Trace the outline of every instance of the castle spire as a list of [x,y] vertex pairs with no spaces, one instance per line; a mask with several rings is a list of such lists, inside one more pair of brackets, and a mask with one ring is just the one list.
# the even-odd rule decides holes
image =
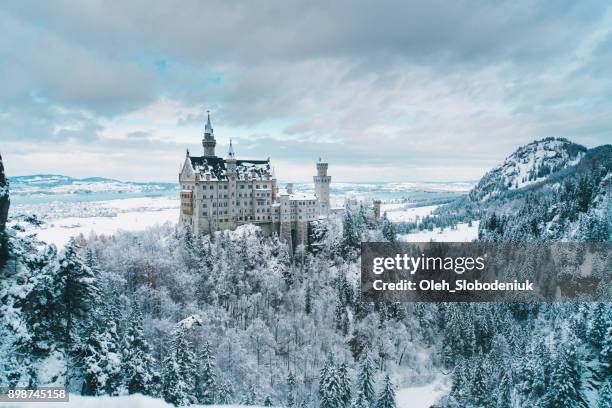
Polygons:
[[228,158],[231,159],[235,159],[235,154],[232,142],[232,139],[230,139],[230,142],[228,152]]
[[204,134],[206,135],[210,135],[214,137],[213,130],[211,123],[210,116],[210,110],[207,110],[207,120],[205,126],[205,130]]
[[211,111],[207,110],[207,120],[205,125],[204,136],[202,143],[204,150],[204,156],[209,157],[215,157],[215,151],[216,141],[214,137],[214,133],[210,118],[210,112]]

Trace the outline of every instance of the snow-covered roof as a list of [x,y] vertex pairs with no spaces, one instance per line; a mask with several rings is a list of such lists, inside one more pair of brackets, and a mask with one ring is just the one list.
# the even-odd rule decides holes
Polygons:
[[[265,160],[236,160],[236,171],[237,179],[245,181],[252,180],[267,180],[273,178],[269,159]],[[209,175],[211,180],[227,180],[227,173],[226,160],[219,157],[211,157],[204,156],[200,157],[190,157],[191,162],[193,169],[205,179]]]

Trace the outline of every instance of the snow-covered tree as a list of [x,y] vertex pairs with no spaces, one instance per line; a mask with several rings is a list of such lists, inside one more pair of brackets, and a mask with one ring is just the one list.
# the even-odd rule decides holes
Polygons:
[[129,320],[126,334],[123,342],[122,357],[122,376],[129,394],[139,393],[145,395],[154,395],[156,384],[159,379],[159,375],[155,370],[155,360],[152,354],[151,347],[145,338],[143,331],[143,320],[142,315],[138,309],[134,309]]
[[387,241],[391,242],[395,242],[397,239],[397,233],[393,224],[388,218],[386,211],[382,216],[381,221],[381,230],[384,237]]
[[362,394],[365,399],[371,405],[375,400],[374,382],[375,368],[371,359],[369,350],[365,350],[360,363],[357,381],[357,392]]
[[383,382],[382,387],[375,404],[375,408],[396,408],[395,391],[391,382],[389,375],[386,375]]
[[185,329],[181,328],[177,328],[174,332],[166,357],[163,362],[163,380],[162,395],[166,401],[178,406],[184,406],[195,402],[196,359],[190,344],[186,337]]
[[202,404],[211,404],[215,402],[215,396],[217,387],[216,376],[216,370],[215,357],[209,342],[205,341],[199,356],[199,366],[196,389],[198,401]]
[[93,323],[83,351],[82,364],[84,371],[84,381],[82,391],[84,395],[118,395],[121,384],[121,354],[119,350],[119,340],[116,331],[116,325],[114,321],[110,320],[105,322],[104,327],[101,321]]

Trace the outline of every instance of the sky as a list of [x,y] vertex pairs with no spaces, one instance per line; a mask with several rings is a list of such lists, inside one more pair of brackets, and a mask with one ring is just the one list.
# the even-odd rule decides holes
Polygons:
[[524,143],[551,136],[564,137],[589,147],[610,143],[612,123],[612,10],[608,1],[404,1],[231,1],[183,0],[179,2],[129,0],[116,2],[91,0],[87,1],[6,1],[0,3],[0,150],[9,176],[51,172],[76,177],[100,176],[135,181],[176,181],[187,147],[193,156],[202,154],[201,142],[206,112],[210,110],[217,143],[217,155],[225,155],[231,138],[238,158],[271,158],[279,180],[311,180],[319,156],[330,163],[329,174],[337,181],[453,181],[477,179]]

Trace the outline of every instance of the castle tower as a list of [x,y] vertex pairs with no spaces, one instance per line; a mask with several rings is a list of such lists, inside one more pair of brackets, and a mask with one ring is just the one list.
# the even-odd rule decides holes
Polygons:
[[324,162],[323,163],[320,157],[318,163],[316,164],[317,170],[317,175],[313,177],[315,190],[315,195],[317,199],[317,216],[329,216],[330,204],[329,198],[330,196],[330,188],[331,176],[327,176],[328,163]]
[[216,141],[214,137],[214,132],[211,124],[210,115],[210,111],[207,111],[207,121],[205,125],[204,138],[202,139],[202,143],[204,150],[204,157],[215,157],[215,151]]
[[237,210],[236,206],[237,188],[237,184],[236,182],[237,176],[236,172],[237,162],[231,139],[226,160],[225,161],[227,171],[228,187],[229,207],[228,211],[229,215],[229,225],[230,229],[235,229],[237,225]]

